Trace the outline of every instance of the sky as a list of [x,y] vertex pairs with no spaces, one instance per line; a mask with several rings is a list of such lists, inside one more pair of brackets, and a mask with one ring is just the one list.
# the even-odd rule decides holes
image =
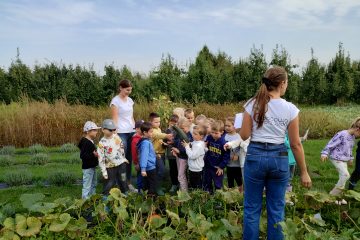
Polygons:
[[97,0],[91,1],[79,0],[0,0],[0,67],[7,68],[16,57],[18,47],[20,51],[20,60],[32,67],[36,64],[43,64],[51,62],[69,64],[77,64],[87,67],[91,66],[102,75],[105,65],[113,64],[118,67],[126,64],[131,70],[147,74],[159,65],[162,56],[170,54],[182,68],[195,60],[197,54],[205,44],[213,52],[223,51],[235,61],[248,57],[251,47],[262,48],[268,60],[277,44],[282,46],[289,52],[292,64],[298,64],[302,69],[311,57],[311,48],[313,48],[315,57],[322,63],[327,64],[335,56],[340,41],[353,60],[360,60],[360,0],[225,0],[221,1],[211,0]]

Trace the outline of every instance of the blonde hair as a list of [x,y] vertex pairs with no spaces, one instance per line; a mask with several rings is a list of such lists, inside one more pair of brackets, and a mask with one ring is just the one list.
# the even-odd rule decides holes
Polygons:
[[180,107],[178,107],[173,110],[173,114],[177,115],[179,118],[185,117],[184,116],[185,112],[184,108]]
[[224,122],[221,120],[217,120],[212,123],[211,124],[211,130],[214,131],[224,131]]
[[190,127],[191,125],[190,121],[186,118],[184,117],[180,117],[182,118],[179,118],[177,125],[180,127],[185,126]]
[[203,114],[199,114],[201,115],[196,116],[195,121],[196,124],[199,124],[201,122],[205,122],[206,118],[207,119],[205,115]]
[[193,129],[193,132],[197,132],[200,136],[205,136],[207,132],[207,130],[205,126],[201,125],[195,125]]
[[188,108],[188,110],[187,108],[184,112],[184,116],[187,116],[189,114],[194,113],[193,109]]
[[354,123],[352,123],[350,128],[354,129],[359,128],[360,130],[360,117],[358,117],[352,122]]
[[231,122],[233,125],[235,121],[235,117],[228,117],[224,120],[227,122]]

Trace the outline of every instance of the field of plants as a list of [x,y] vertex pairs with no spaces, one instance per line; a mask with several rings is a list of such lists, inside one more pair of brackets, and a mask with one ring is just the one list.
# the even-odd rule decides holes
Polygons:
[[[78,150],[73,144],[68,143],[58,147],[46,147],[36,144],[27,148],[3,147],[0,152],[0,220],[2,227],[0,233],[1,239],[17,239],[22,238],[35,239],[115,239],[113,237],[131,239],[241,239],[242,225],[243,196],[235,189],[225,189],[212,196],[201,191],[171,195],[167,194],[154,200],[137,194],[131,194],[126,197],[114,189],[106,200],[98,194],[88,201],[80,200],[81,192],[81,167]],[[288,239],[360,239],[360,193],[353,191],[346,192],[343,197],[348,201],[347,205],[335,205],[335,197],[330,197],[327,193],[337,181],[337,172],[330,163],[320,163],[319,153],[328,140],[308,140],[304,145],[308,166],[313,182],[313,188],[307,191],[299,186],[297,176],[294,181],[294,192],[287,195],[287,199],[295,203],[286,206],[286,221],[281,224]],[[265,240],[266,224],[266,211],[264,211],[261,221],[261,237]],[[101,180],[96,191],[101,192]]]

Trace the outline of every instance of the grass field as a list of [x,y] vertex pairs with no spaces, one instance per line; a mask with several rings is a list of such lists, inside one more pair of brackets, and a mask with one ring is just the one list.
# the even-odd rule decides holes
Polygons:
[[[11,202],[16,208],[20,208],[19,196],[24,193],[30,193],[41,192],[46,195],[46,200],[50,201],[59,198],[59,196],[69,196],[72,198],[81,198],[81,185],[74,185],[58,187],[59,186],[44,186],[43,181],[47,180],[48,175],[59,170],[63,170],[74,174],[79,181],[82,178],[81,163],[69,164],[64,162],[74,153],[60,153],[58,148],[49,148],[47,151],[50,157],[49,163],[39,166],[27,165],[28,160],[31,156],[28,149],[17,149],[15,154],[13,157],[15,164],[10,166],[6,166],[0,167],[0,182],[4,182],[4,176],[10,172],[16,172],[22,169],[25,169],[31,172],[33,178],[33,182],[32,186],[24,186],[12,187],[0,190],[0,205]],[[304,143],[304,149],[305,151],[307,164],[312,178],[313,184],[312,190],[324,191],[326,192],[330,191],[338,179],[338,175],[335,169],[330,162],[321,163],[320,158],[320,152],[326,144],[328,140],[310,140]],[[303,191],[299,186],[298,182],[299,178],[295,177],[294,182],[295,184],[294,191]],[[98,184],[97,190],[100,194],[102,188],[101,184]],[[351,173],[354,167],[349,167],[349,172]],[[135,172],[133,172],[133,176],[135,176]]]

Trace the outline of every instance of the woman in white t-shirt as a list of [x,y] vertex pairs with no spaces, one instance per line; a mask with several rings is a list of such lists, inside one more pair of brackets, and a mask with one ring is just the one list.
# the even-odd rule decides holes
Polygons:
[[284,143],[286,131],[288,130],[292,149],[301,173],[301,184],[306,187],[311,187],[311,180],[308,174],[305,161],[304,153],[299,136],[299,120],[298,116],[299,110],[295,105],[281,98],[285,94],[288,83],[287,73],[283,67],[272,67],[266,71],[259,90],[256,95],[245,104],[245,109],[243,121],[240,133],[242,139],[247,139],[251,136],[251,141],[248,147],[247,152],[244,169],[245,190],[244,199],[244,216],[243,239],[255,240],[259,239],[259,223],[262,206],[263,191],[266,187],[267,227],[267,240],[275,240],[283,239],[282,229],[278,223],[284,220],[285,200],[285,194],[289,176],[289,167],[288,162],[287,149]]
[[131,139],[135,131],[134,129],[135,125],[133,114],[133,108],[134,102],[129,96],[132,91],[132,83],[128,80],[120,80],[118,87],[118,91],[119,91],[118,95],[113,98],[110,105],[112,112],[112,118],[114,122],[117,127],[117,132],[121,139],[124,145],[125,155],[129,162],[127,166],[127,171],[126,173],[129,186],[129,190],[136,190],[130,183],[131,177],[131,168],[132,164],[131,157]]

